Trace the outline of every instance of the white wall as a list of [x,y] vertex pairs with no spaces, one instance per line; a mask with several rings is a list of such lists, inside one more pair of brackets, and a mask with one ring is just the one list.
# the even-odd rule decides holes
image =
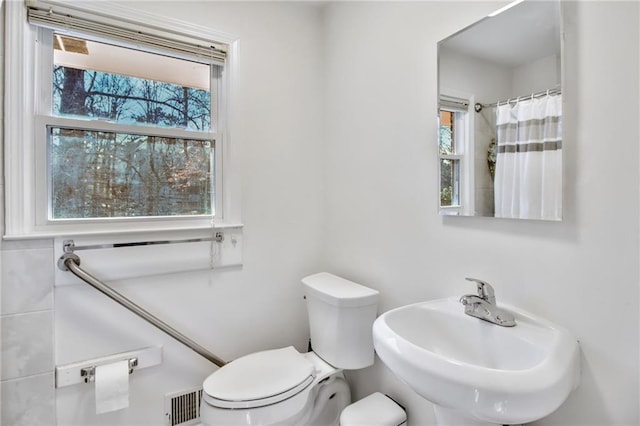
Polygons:
[[[242,192],[245,268],[207,273],[195,272],[119,282],[118,289],[228,360],[250,351],[291,344],[306,349],[307,325],[298,279],[308,273],[326,269],[382,291],[380,311],[416,301],[470,292],[464,276],[475,275],[494,283],[499,299],[547,317],[573,330],[583,349],[583,384],[557,413],[538,424],[561,425],[638,425],[639,236],[638,63],[638,3],[594,2],[572,4],[567,37],[565,140],[566,157],[565,220],[560,223],[525,222],[476,218],[442,218],[437,215],[436,108],[436,42],[505,3],[468,2],[349,2],[324,5],[302,2],[141,2],[128,5],[234,34],[240,39],[239,89],[232,105],[233,153],[243,170]],[[50,425],[56,408],[58,425],[118,424],[123,425],[163,424],[163,393],[198,385],[213,367],[84,285],[55,289],[55,364],[162,343],[166,353],[162,367],[138,371],[131,379],[131,409],[99,417],[93,415],[92,389],[80,386],[56,390],[57,407],[53,407],[51,346],[26,351],[7,370],[19,378],[2,377],[2,425]],[[26,244],[2,244],[2,321],[50,315],[53,260],[51,240]],[[377,389],[395,396],[408,407],[411,425],[432,425],[431,405],[400,384],[379,361],[374,367],[349,375],[356,397]],[[5,353],[47,336],[46,323],[9,345],[3,328],[3,373],[7,366]],[[614,146],[624,153],[607,162]],[[4,300],[14,300],[14,308],[6,308]],[[44,254],[51,259],[48,263],[37,259]]]
[[[546,317],[569,328],[580,341],[583,353],[582,385],[556,413],[537,424],[558,425],[638,425],[638,135],[638,3],[584,2],[568,4],[566,84],[565,135],[566,176],[565,191],[565,219],[560,223],[437,216],[435,91],[436,87],[436,41],[474,21],[494,8],[486,3],[441,2],[437,3],[331,3],[326,16],[327,129],[326,192],[327,196],[326,251],[327,269],[381,290],[381,311],[407,303],[471,292],[465,276],[478,276],[493,283],[501,300]],[[410,425],[431,424],[430,406],[393,378],[380,362],[374,367],[349,375],[358,397],[377,389],[390,394],[408,406]],[[606,160],[614,145],[623,154],[614,161]]]
[[509,96],[516,97],[549,89],[561,86],[561,75],[559,62],[560,60],[560,55],[551,55],[520,66],[513,69],[513,78],[511,92]]
[[513,97],[512,88],[514,76],[513,68],[500,64],[464,55],[450,49],[441,48],[439,52],[439,68],[442,72],[439,78],[440,92],[446,94],[449,89],[455,89],[475,96],[476,102],[485,103],[491,103]]

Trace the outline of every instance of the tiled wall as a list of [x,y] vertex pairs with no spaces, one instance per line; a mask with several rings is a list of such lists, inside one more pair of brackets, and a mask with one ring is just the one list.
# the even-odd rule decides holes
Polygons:
[[2,245],[1,256],[1,306],[0,327],[2,336],[1,347],[1,366],[0,370],[2,406],[0,423],[4,425],[20,426],[51,425],[55,418],[55,402],[53,340],[53,250],[51,241],[35,241],[17,243],[4,241]]
[[[0,246],[0,387],[1,391],[0,424],[15,426],[55,425],[55,400],[53,346],[53,252],[51,241],[33,241],[20,243],[1,241]],[[3,105],[4,93],[2,81],[0,81],[0,135],[3,135],[4,123]],[[4,46],[4,6],[0,1],[0,46]],[[0,200],[3,200],[4,183],[0,181]],[[0,47],[0,63],[4,64],[4,51]],[[0,158],[0,177],[2,174],[3,159]],[[0,214],[4,209],[0,202]]]

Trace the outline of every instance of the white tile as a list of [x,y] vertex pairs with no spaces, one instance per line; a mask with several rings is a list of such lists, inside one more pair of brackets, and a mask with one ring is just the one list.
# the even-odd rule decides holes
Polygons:
[[43,374],[20,379],[4,381],[1,384],[1,399],[2,409],[0,421],[1,425],[24,426],[49,426],[55,423],[55,400],[54,377],[53,373]]
[[53,248],[53,239],[39,239],[35,240],[2,240],[2,251],[11,250],[37,249],[44,248]]
[[15,250],[0,251],[2,257],[1,284],[1,314],[5,315],[53,309],[53,284],[54,280],[53,257],[53,249]]
[[4,380],[51,372],[54,368],[53,361],[53,311],[43,311],[34,313],[0,316],[0,328],[2,333],[1,344],[1,361],[0,379]]

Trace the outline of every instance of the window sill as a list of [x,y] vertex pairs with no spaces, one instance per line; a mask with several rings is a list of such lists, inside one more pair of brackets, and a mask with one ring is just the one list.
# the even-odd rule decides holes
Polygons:
[[172,234],[177,234],[186,232],[209,231],[216,229],[241,228],[244,226],[240,223],[228,222],[209,224],[164,224],[158,227],[158,224],[148,225],[133,224],[125,228],[122,226],[116,227],[110,226],[109,228],[89,227],[77,224],[61,225],[48,229],[36,230],[23,233],[8,233],[2,236],[2,240],[9,241],[29,240],[75,236],[104,236],[123,235],[140,234],[147,235],[152,234],[160,236]]

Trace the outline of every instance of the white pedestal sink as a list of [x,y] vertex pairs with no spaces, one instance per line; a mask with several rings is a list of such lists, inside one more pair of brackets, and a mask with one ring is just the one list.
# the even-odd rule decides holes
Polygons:
[[379,357],[393,373],[424,398],[434,403],[438,424],[444,426],[473,426],[497,424],[519,424],[531,422],[547,416],[558,408],[578,385],[580,377],[580,360],[578,343],[567,330],[539,317],[506,305],[499,305],[514,314],[517,325],[513,327],[502,327],[464,314],[464,308],[455,297],[408,305],[386,312],[375,321],[373,328],[374,346]]

